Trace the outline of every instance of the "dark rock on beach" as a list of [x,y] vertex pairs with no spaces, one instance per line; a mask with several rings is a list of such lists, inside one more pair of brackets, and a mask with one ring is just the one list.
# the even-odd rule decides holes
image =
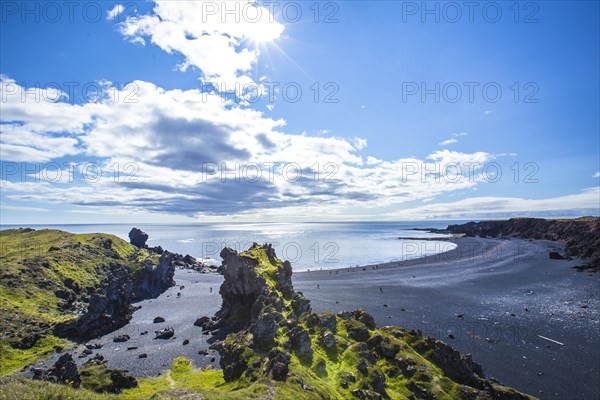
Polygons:
[[155,339],[169,339],[173,337],[175,333],[174,329],[170,327],[164,329],[162,329],[155,332],[156,336]]

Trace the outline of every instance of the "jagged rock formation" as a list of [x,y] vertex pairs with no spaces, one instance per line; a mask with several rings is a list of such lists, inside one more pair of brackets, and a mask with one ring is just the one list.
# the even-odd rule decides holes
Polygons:
[[[422,336],[419,331],[409,331],[393,326],[377,328],[373,317],[361,308],[353,312],[329,313],[312,313],[309,301],[293,289],[291,265],[277,258],[271,246],[254,244],[250,249],[239,254],[227,248],[222,251],[224,280],[220,290],[223,300],[222,308],[217,314],[216,326],[231,331],[226,338],[214,346],[220,353],[220,364],[225,382],[234,382],[241,387],[252,383],[272,380],[286,383],[273,398],[297,397],[299,392],[311,398],[348,398],[369,399],[392,398],[427,399],[473,399],[522,400],[530,397],[485,379],[482,369],[468,356],[462,355],[443,342]],[[206,317],[198,321],[200,325],[210,323]]]
[[[565,257],[577,257],[587,261],[579,268],[600,271],[600,217],[584,217],[584,218],[564,220],[550,220],[534,218],[515,218],[507,220],[472,222],[456,225],[449,225],[445,231],[452,233],[462,233],[468,236],[493,237],[513,237],[552,240],[565,242]],[[549,254],[550,258],[559,259],[560,254]]]
[[116,264],[111,266],[110,272],[101,285],[91,296],[88,308],[79,318],[57,326],[55,333],[60,336],[84,338],[92,338],[104,335],[124,325],[131,319],[134,309],[131,303],[134,289],[132,277],[123,266]]
[[175,268],[174,261],[174,254],[165,250],[161,255],[158,264],[155,266],[151,259],[144,260],[142,269],[139,274],[139,278],[136,285],[134,299],[138,300],[157,297],[168,288],[175,285],[174,276]]

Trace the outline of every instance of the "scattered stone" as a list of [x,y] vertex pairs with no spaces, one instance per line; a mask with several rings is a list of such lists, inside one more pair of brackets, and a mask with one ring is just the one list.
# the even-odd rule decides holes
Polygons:
[[122,342],[128,342],[126,341],[130,340],[130,336],[126,334],[122,334],[124,335],[119,335],[113,338],[113,342],[117,343]]
[[146,358],[149,356],[145,353],[141,353],[143,354],[139,354],[138,357],[138,358],[142,359],[140,358]]
[[566,258],[563,256],[558,252],[554,251],[550,251],[549,254],[549,258],[552,259],[559,260],[563,260]]
[[155,332],[156,336],[155,339],[169,339],[173,337],[175,333],[174,328],[170,327],[156,331]]
[[352,319],[346,321],[345,325],[347,333],[348,333],[348,337],[359,342],[364,342],[368,340],[370,336],[369,331],[364,323]]
[[352,313],[348,311],[342,311],[337,314],[337,316],[340,318],[344,320],[348,320],[348,319],[352,318]]
[[144,332],[140,332],[140,335],[146,335],[150,332],[146,331],[142,331]]
[[453,339],[455,339],[455,337],[452,333],[448,333],[448,338]]
[[202,316],[204,317],[199,318],[194,322],[194,326],[196,326],[201,327],[204,332],[212,330],[214,326],[214,321],[210,318],[206,316]]
[[200,355],[208,356],[209,352],[208,354],[208,351],[204,350],[201,350],[197,353]]
[[81,354],[80,354],[78,358],[84,358],[92,354],[93,353],[92,351],[88,349],[84,349]]
[[161,323],[165,322],[165,319],[162,317],[159,316],[154,318],[153,323]]
[[138,349],[138,347],[136,346],[128,346],[127,349],[129,351]]
[[318,323],[321,329],[323,330],[327,330],[335,334],[337,330],[337,322],[335,314],[334,314],[330,312],[322,312],[317,314],[319,319]]
[[183,344],[184,346],[189,344],[191,342],[187,339],[186,338],[183,342]]

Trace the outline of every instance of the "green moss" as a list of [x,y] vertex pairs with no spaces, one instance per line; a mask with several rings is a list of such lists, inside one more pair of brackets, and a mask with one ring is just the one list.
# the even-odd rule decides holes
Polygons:
[[117,263],[127,268],[135,278],[142,267],[142,261],[150,257],[156,266],[159,256],[150,254],[147,250],[138,248],[113,235],[101,234],[74,234],[58,230],[9,229],[0,231],[0,311],[3,317],[0,321],[0,347],[4,350],[0,354],[0,374],[4,374],[22,367],[47,354],[56,345],[68,345],[52,335],[52,329],[57,324],[77,318],[77,314],[69,313],[64,300],[58,297],[57,292],[73,301],[85,304],[89,299],[89,291],[93,291],[106,277],[112,264]]
[[64,348],[72,346],[72,343],[66,340],[58,338],[54,336],[49,335],[43,337],[35,343],[34,347],[24,350],[16,349],[4,343],[0,343],[0,354],[2,355],[0,358],[0,374],[4,375],[22,368],[22,366],[30,364],[54,352],[56,347],[60,347]]
[[82,386],[87,389],[100,393],[107,392],[109,387],[112,385],[112,380],[110,376],[109,370],[103,363],[98,365],[88,365],[81,368],[79,372],[82,382]]
[[258,275],[263,277],[270,288],[275,289],[277,282],[277,273],[278,269],[283,263],[278,257],[271,258],[269,257],[264,247],[259,245],[254,245],[250,248],[239,255],[248,257],[258,261],[258,265],[255,269]]

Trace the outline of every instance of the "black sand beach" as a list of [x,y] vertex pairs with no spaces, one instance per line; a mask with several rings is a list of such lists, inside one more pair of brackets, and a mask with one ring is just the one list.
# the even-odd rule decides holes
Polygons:
[[[472,354],[475,361],[481,364],[487,376],[543,399],[597,399],[600,395],[599,275],[576,271],[572,268],[578,261],[549,260],[548,251],[559,246],[556,242],[467,238],[452,239],[458,246],[456,250],[425,259],[331,271],[298,272],[293,275],[294,288],[311,300],[314,311],[336,311],[364,308],[375,317],[379,325],[398,325],[408,329],[420,329],[424,334],[441,339],[462,352]],[[200,328],[193,326],[194,321],[201,316],[211,316],[220,308],[221,300],[218,290],[223,278],[219,275],[176,270],[177,286],[170,289],[157,299],[140,302],[141,309],[136,311],[130,324],[99,340],[104,347],[96,351],[108,358],[108,366],[126,369],[137,376],[153,376],[166,369],[174,357],[181,355],[191,358],[196,366],[218,365],[218,353],[208,350],[210,336],[202,335]],[[154,339],[154,331],[169,326],[175,328],[175,339],[166,340]],[[125,343],[113,343],[112,338],[120,334],[128,334],[132,339]],[[158,316],[166,318],[164,323],[154,324],[153,319]],[[209,355],[197,354],[206,349]],[[137,358],[145,352],[148,358]],[[127,350],[132,345],[138,349]]]

